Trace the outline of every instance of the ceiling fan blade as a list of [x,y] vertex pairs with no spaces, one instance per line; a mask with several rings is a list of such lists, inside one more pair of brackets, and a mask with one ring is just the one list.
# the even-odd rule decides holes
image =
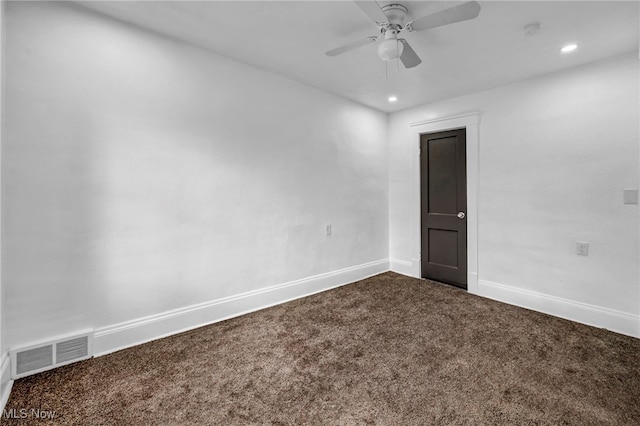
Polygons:
[[400,59],[406,68],[412,68],[418,66],[422,61],[408,43],[405,39],[399,39],[399,41],[403,43],[403,50]]
[[363,11],[366,14],[375,22],[379,24],[385,23],[389,20],[375,0],[363,1],[354,1]]
[[328,56],[336,56],[344,53],[372,43],[376,42],[378,38],[377,36],[371,36],[364,39],[352,42],[337,48],[327,51],[326,54]]
[[479,14],[481,7],[476,1],[471,1],[466,3],[417,19],[410,23],[410,26],[413,31],[419,31],[446,25],[476,18]]

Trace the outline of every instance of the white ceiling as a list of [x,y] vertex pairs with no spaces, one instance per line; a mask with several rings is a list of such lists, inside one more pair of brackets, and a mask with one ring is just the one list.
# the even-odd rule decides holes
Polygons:
[[[639,46],[639,4],[635,1],[480,1],[481,11],[476,19],[420,32],[409,33],[404,36],[423,60],[420,66],[409,70],[391,61],[385,80],[385,62],[378,58],[375,45],[369,45],[336,57],[326,57],[325,51],[377,33],[377,26],[351,1],[82,1],[82,5],[125,21],[193,43],[223,55],[339,95],[386,112],[391,112],[422,104],[483,90],[554,71],[638,50]],[[463,2],[453,1],[379,1],[379,4],[402,3],[408,8],[410,17],[417,18]],[[571,54],[561,55],[558,49],[568,42],[577,42],[580,48]],[[525,25],[540,22],[540,33],[525,37]],[[386,100],[392,93],[400,99],[392,105]]]

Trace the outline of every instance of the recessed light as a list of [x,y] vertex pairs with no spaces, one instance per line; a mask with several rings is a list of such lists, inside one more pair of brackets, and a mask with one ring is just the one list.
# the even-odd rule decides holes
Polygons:
[[395,102],[399,99],[395,96],[393,95],[388,97],[388,101],[393,103],[394,102]]
[[560,49],[562,53],[568,53],[572,52],[576,50],[578,46],[577,44],[569,44],[567,45],[566,45]]

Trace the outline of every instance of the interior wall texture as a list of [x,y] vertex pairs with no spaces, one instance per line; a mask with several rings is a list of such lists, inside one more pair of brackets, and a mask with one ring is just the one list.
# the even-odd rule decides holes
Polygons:
[[[4,293],[2,261],[0,260],[0,406],[3,410],[8,399],[13,382],[11,379],[9,362],[4,329],[6,324],[4,318],[6,311],[6,300]],[[5,73],[4,69],[5,63],[5,31],[6,27],[5,22],[5,0],[0,0],[0,158],[1,160],[4,141],[4,122],[3,118],[5,110],[4,108],[5,98]],[[2,259],[3,231],[3,227],[1,215],[0,216],[0,259]],[[0,196],[0,212],[2,203]]]
[[[88,327],[101,327],[388,257],[388,172],[385,114],[178,41],[107,18],[74,4],[14,2],[7,5],[6,132],[2,162],[3,201],[5,226],[3,262],[7,301],[5,312],[7,346],[12,347]],[[325,236],[325,224],[332,224],[332,236]]]
[[[637,53],[623,56],[486,91],[390,114],[388,128],[389,148],[390,258],[408,261],[419,256],[411,251],[412,167],[411,144],[417,143],[409,130],[410,123],[451,116],[472,110],[480,111],[479,140],[478,225],[478,268],[479,280],[635,315],[640,312],[639,273],[638,205],[623,205],[623,188],[639,188],[639,98]],[[576,256],[576,241],[590,242],[589,256]]]
[[[5,0],[0,0],[0,168],[2,151],[4,122],[3,118],[4,112],[4,104],[5,98],[4,94],[5,80],[5,73],[4,69],[5,59],[5,10]],[[4,302],[2,281],[2,262],[0,261],[0,363],[5,353],[4,338],[4,325],[3,321],[4,311]],[[0,259],[2,258],[2,218],[0,214]],[[1,210],[2,201],[0,196],[0,212]],[[0,189],[1,187],[1,180],[0,182]]]

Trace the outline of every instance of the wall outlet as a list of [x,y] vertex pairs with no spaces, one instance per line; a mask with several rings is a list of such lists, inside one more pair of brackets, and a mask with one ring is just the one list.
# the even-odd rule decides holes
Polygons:
[[327,236],[331,236],[332,234],[332,228],[331,224],[327,224],[325,228],[326,230],[326,234]]
[[576,241],[576,254],[579,255],[584,256],[588,256],[589,250],[589,243],[587,242],[582,242],[578,241],[577,243]]

